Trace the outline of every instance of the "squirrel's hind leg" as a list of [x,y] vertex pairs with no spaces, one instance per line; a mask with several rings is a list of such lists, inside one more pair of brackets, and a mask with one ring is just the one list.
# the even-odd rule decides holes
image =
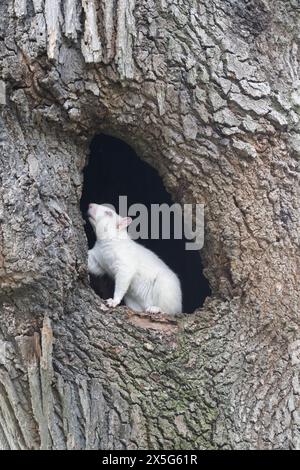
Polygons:
[[133,310],[133,311],[142,312],[143,310],[143,308],[139,305],[137,301],[136,301],[131,297],[128,295],[126,295],[124,299],[126,306]]

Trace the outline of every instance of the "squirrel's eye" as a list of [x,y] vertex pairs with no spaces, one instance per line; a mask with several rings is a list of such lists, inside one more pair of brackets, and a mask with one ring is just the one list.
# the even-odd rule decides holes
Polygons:
[[111,218],[112,216],[113,215],[111,211],[105,211],[105,214],[110,216]]

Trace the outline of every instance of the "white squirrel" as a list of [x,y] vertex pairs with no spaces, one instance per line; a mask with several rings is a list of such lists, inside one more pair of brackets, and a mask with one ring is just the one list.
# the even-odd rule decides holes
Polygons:
[[88,251],[88,269],[90,273],[99,276],[107,274],[115,281],[114,297],[105,301],[111,307],[116,307],[124,299],[126,305],[134,311],[146,311],[152,313],[162,312],[173,315],[182,312],[182,295],[180,282],[176,274],[153,252],[132,240],[127,231],[127,227],[133,220],[129,217],[123,218],[107,206],[95,204],[89,204],[88,214],[90,222],[96,234],[96,241],[94,247]]

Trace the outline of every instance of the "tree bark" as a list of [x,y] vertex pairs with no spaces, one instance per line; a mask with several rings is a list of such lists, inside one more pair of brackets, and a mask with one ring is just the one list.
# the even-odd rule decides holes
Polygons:
[[[299,111],[300,107],[299,44],[300,4],[295,0],[64,0],[2,0],[0,6],[0,303],[0,449],[275,449],[300,448],[299,221]],[[135,313],[124,307],[108,310],[90,287],[87,270],[87,245],[79,205],[82,186],[82,170],[88,158],[88,143],[100,131],[123,139],[158,170],[174,199],[182,203],[205,203],[205,245],[201,252],[212,294],[202,309],[176,319]]]

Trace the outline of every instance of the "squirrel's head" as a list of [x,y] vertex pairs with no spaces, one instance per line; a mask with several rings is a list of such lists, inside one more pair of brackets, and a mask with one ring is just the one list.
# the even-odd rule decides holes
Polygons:
[[107,206],[91,203],[89,205],[88,212],[89,220],[96,234],[97,240],[112,239],[118,239],[127,238],[127,232],[126,228],[133,220],[129,217],[122,217],[117,214],[114,210]]

